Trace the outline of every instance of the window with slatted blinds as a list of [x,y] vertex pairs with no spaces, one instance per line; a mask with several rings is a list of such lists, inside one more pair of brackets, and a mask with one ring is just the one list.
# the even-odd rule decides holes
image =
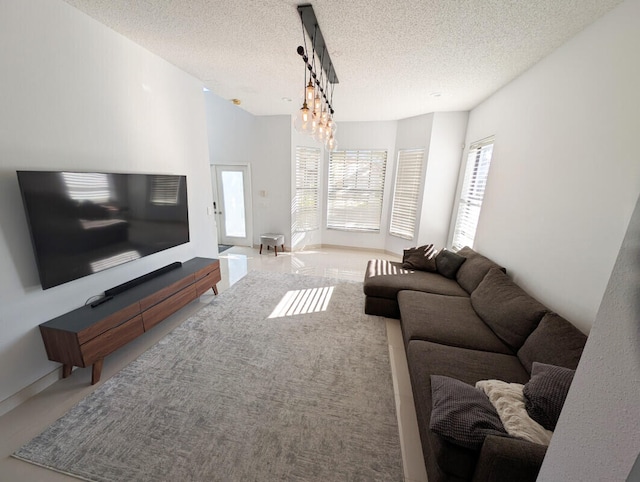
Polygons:
[[295,211],[293,232],[299,232],[317,230],[319,227],[319,172],[320,148],[303,147],[299,146],[296,149],[296,190],[294,210]]
[[180,181],[180,176],[156,175],[152,177],[151,196],[151,203],[157,205],[174,205],[178,204]]
[[493,151],[494,138],[490,137],[472,144],[469,149],[464,179],[460,197],[452,244],[453,249],[457,250],[465,246],[473,247],[476,230],[480,214]]
[[349,231],[370,232],[379,232],[380,228],[387,154],[387,150],[343,150],[331,152],[329,162],[328,190],[327,199],[327,228]]
[[422,183],[422,168],[424,156],[424,149],[408,149],[399,151],[396,169],[396,173],[393,202],[392,207],[389,234],[406,239],[413,239],[415,230],[419,196]]

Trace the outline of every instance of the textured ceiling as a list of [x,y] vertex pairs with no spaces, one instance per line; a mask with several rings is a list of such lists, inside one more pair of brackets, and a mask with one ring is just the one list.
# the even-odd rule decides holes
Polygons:
[[[337,120],[391,120],[437,111],[469,110],[623,0],[316,0],[312,3],[340,82],[335,88],[334,105]],[[223,98],[242,100],[242,108],[256,115],[290,114],[297,110],[303,87],[304,66],[295,49],[303,42],[302,28],[296,6],[299,2],[280,0],[65,0],[66,2],[201,80],[205,86]]]

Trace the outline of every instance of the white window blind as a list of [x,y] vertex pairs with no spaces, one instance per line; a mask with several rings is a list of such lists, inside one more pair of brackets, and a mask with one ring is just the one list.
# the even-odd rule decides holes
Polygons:
[[319,171],[320,149],[316,148],[298,146],[296,149],[296,191],[294,205],[294,232],[298,232],[316,230],[319,228]]
[[453,249],[457,250],[465,246],[473,247],[474,240],[484,195],[493,150],[494,138],[491,137],[470,145],[466,166],[464,179],[460,197],[452,244]]
[[157,205],[178,205],[179,194],[180,176],[159,175],[152,176],[151,199],[151,203]]
[[379,232],[380,228],[387,154],[386,150],[343,150],[330,153],[328,188],[327,211],[327,228],[351,231],[374,232]]
[[392,235],[406,239],[413,239],[416,223],[417,210],[422,178],[422,168],[424,156],[424,149],[407,149],[399,151],[396,169],[396,175],[389,233]]

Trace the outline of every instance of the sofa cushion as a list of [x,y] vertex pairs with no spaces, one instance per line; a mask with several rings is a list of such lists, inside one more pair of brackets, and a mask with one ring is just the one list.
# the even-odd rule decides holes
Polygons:
[[430,429],[449,442],[472,449],[479,450],[487,435],[507,435],[496,410],[487,396],[484,392],[470,385],[450,377],[435,375],[431,375],[432,407],[430,422]]
[[466,245],[456,253],[466,258],[466,260],[460,267],[456,275],[456,279],[462,288],[464,288],[468,293],[472,293],[477,287],[491,268],[496,268],[506,273],[506,269],[500,266],[488,258],[478,253]]
[[368,261],[364,282],[364,292],[367,296],[371,296],[396,300],[398,292],[402,290],[415,290],[455,296],[469,297],[468,293],[454,280],[448,279],[437,273],[409,270],[403,269],[401,263],[377,259]]
[[533,364],[531,380],[524,385],[523,392],[527,412],[531,418],[548,430],[555,430],[559,417],[573,379],[575,371],[567,368],[535,362]]
[[528,338],[517,354],[525,368],[530,372],[534,361],[573,369],[577,367],[588,337],[565,319],[556,313],[550,312],[543,317],[538,326]]
[[433,272],[437,272],[436,265],[436,259],[437,249],[436,251],[433,244],[429,244],[423,246],[411,248],[404,250],[402,265],[404,269],[410,269]]
[[456,274],[460,267],[465,261],[464,257],[453,252],[445,249],[439,252],[435,258],[436,264],[437,272],[449,279],[456,279]]
[[518,286],[504,273],[498,269],[492,268],[471,295],[471,302],[473,307],[478,314],[501,339],[515,351],[519,349],[537,326],[544,314],[548,311],[546,307],[534,299]]
[[514,354],[478,316],[473,309],[469,298],[448,296],[412,291],[402,291],[397,294],[401,315],[401,326],[405,345],[412,339],[420,339],[453,346],[509,354]]
[[504,381],[525,384],[529,379],[529,374],[522,366],[516,356],[455,347],[419,340],[411,340],[407,347],[407,358],[423,451],[429,476],[442,472],[446,475],[440,480],[451,480],[457,477],[463,480],[471,480],[478,456],[477,452],[451,443],[429,430],[430,417],[432,408],[430,375],[434,374],[451,377],[472,385],[483,379],[496,378]]

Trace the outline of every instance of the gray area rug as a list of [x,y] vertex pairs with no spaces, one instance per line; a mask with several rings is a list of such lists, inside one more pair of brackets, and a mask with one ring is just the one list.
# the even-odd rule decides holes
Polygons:
[[41,434],[15,452],[18,458],[91,481],[290,481],[403,481],[403,473],[384,318],[364,315],[362,283],[269,272],[250,272],[245,278],[219,296],[64,415]]

